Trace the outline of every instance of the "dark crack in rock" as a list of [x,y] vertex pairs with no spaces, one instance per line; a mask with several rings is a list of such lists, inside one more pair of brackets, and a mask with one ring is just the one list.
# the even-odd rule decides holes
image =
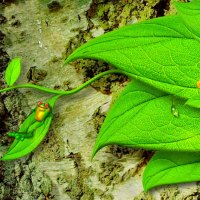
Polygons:
[[17,4],[21,1],[22,2],[25,0],[0,0],[0,5],[1,7],[10,6],[12,4]]
[[125,155],[130,155],[130,156],[134,154],[136,150],[137,151],[139,151],[133,148],[124,147],[116,145],[111,145],[110,148],[110,153],[111,153],[116,157],[119,159],[123,157]]
[[102,113],[102,108],[100,107],[96,110],[95,111],[92,117],[94,122],[95,129],[97,132],[98,133],[101,127],[101,126],[103,123],[106,116],[105,113]]
[[20,20],[16,20],[12,22],[11,25],[11,26],[18,27],[22,24],[21,23]]
[[1,14],[0,15],[0,24],[3,24],[7,22],[7,21],[6,17]]
[[63,7],[60,3],[59,1],[53,1],[47,4],[47,5],[49,9],[50,12],[55,12],[59,10]]
[[47,75],[47,71],[42,69],[37,68],[39,67],[33,66],[31,67],[30,68],[28,72],[27,71],[27,76],[28,82],[36,83],[40,81],[43,81]]
[[154,7],[157,12],[156,15],[156,17],[160,17],[165,15],[166,12],[169,11],[170,7],[170,0],[162,0],[158,2]]

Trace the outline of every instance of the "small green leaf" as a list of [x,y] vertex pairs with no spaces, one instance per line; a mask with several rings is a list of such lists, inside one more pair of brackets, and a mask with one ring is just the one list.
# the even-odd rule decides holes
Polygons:
[[[44,138],[48,131],[50,127],[51,122],[53,117],[53,115],[51,112],[43,122],[39,122],[35,120],[35,116],[36,110],[34,109],[24,122],[21,125],[18,132],[26,132],[26,130],[32,125],[36,125],[37,127],[37,124],[42,123],[42,125],[35,129],[33,133],[33,137],[29,138],[26,138],[22,141],[15,139],[5,155],[0,159],[2,160],[11,160],[19,158],[24,156],[28,154],[34,150],[41,142]],[[53,110],[54,105],[56,101],[61,95],[57,95],[53,97],[48,101],[47,101]]]
[[[183,100],[162,92],[158,90],[140,82],[134,81],[128,85],[110,109],[98,135],[93,151],[93,157],[98,150],[107,145],[114,144],[137,148],[142,148],[155,150],[188,151],[195,151],[200,150],[200,136],[199,132],[200,128],[200,110],[184,105],[185,101]],[[176,108],[177,116],[172,111],[172,104]]]
[[21,70],[21,59],[19,58],[15,58],[13,59],[12,59],[10,63],[9,63],[5,73],[5,80],[8,86],[12,86],[17,80],[20,74]]
[[157,152],[152,158],[148,164],[144,172],[143,177],[143,186],[145,191],[147,191],[152,188],[158,186],[168,184],[174,184],[188,182],[199,181],[200,179],[200,153],[194,152],[193,153],[187,152]]

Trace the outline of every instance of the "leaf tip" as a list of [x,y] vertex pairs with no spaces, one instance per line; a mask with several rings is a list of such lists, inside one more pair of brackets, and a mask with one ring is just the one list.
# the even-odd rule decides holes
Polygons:
[[88,45],[86,44],[88,43],[82,45],[82,46],[78,48],[67,57],[64,62],[63,66],[69,63],[70,62],[71,62],[77,59],[84,58],[90,58],[90,56],[86,55],[85,54],[84,48]]
[[143,186],[144,192],[148,192],[149,190],[149,188],[145,186]]
[[145,183],[145,181],[143,181],[143,186],[144,192],[148,192],[150,190],[150,186],[149,188],[148,184]]
[[74,60],[75,60],[74,55],[74,53],[73,53],[67,57],[64,62],[63,66],[67,65],[68,63]]
[[142,183],[144,191],[145,192],[147,192],[151,189],[156,186],[156,184],[152,184],[151,179],[150,181],[149,170],[149,164],[148,164],[145,169],[142,177]]
[[96,142],[93,148],[92,154],[91,157],[91,162],[99,150],[105,146],[105,145],[98,144],[97,142]]
[[98,151],[98,149],[94,146],[91,157],[91,161],[92,161]]
[[7,158],[7,154],[4,154],[0,159],[0,161],[4,161],[11,160]]
[[145,192],[147,192],[152,188],[154,187],[152,186],[149,184],[148,185],[149,181],[146,180],[146,177],[144,173],[143,175],[142,183],[144,191]]
[[66,59],[65,59],[64,63],[62,67],[63,67],[69,63],[70,62],[69,57]]

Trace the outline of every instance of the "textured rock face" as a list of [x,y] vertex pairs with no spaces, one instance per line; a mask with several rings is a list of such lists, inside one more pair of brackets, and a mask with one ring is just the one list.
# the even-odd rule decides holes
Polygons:
[[[19,160],[6,162],[0,162],[0,199],[20,199],[24,200],[39,199],[43,200],[53,199],[57,200],[70,199],[74,200],[111,199],[119,200],[124,199],[128,200],[155,199],[200,199],[199,183],[195,183],[160,187],[147,193],[143,192],[141,177],[145,166],[153,153],[142,150],[138,150],[116,146],[106,147],[98,153],[92,162],[90,160],[91,152],[99,129],[105,117],[111,103],[127,83],[127,77],[114,75],[102,79],[75,95],[63,98],[59,100],[54,111],[54,119],[48,134],[43,142],[33,153]],[[106,0],[99,1],[95,0],[64,0],[54,1],[46,0],[8,1],[2,1],[0,20],[3,32],[0,36],[1,53],[0,86],[4,87],[3,72],[9,60],[17,56],[22,57],[23,67],[22,74],[17,84],[30,82],[50,88],[66,90],[77,86],[102,71],[111,68],[107,64],[100,62],[87,60],[75,62],[66,67],[62,67],[64,59],[76,48],[90,39],[122,26],[155,17],[174,12],[168,1],[151,0],[147,1],[123,0],[118,1]],[[50,95],[33,90],[22,89],[0,95],[0,111],[1,141],[0,152],[4,153],[12,141],[5,135],[8,130],[16,130],[38,101],[48,99]]]

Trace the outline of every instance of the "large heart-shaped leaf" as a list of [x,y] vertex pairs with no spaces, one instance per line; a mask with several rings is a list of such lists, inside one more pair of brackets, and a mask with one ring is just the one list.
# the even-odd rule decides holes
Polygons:
[[200,110],[191,107],[184,104],[184,100],[169,95],[140,82],[133,81],[126,88],[118,98],[109,111],[102,127],[96,141],[93,152],[93,157],[97,151],[106,145],[115,144],[124,145],[130,147],[139,147],[147,149],[162,150],[189,151],[195,151],[200,150],[200,136],[199,132],[200,128]]
[[[45,120],[41,122],[35,120],[36,109],[34,109],[31,113],[21,125],[18,132],[26,132],[27,129],[32,125],[36,125],[41,124],[41,125],[36,127],[39,127],[35,129],[33,133],[33,136],[29,138],[26,138],[22,141],[16,138],[10,147],[7,152],[1,159],[2,160],[11,160],[19,158],[24,156],[28,154],[34,150],[41,142],[44,138],[48,131],[52,121],[53,115],[51,112]],[[48,101],[47,101],[52,109],[53,109],[54,105],[56,101],[61,95],[57,95],[53,97]]]
[[[174,94],[181,97],[190,98],[200,93],[200,91],[197,87],[197,83],[200,79],[200,38],[197,37],[196,32],[193,32],[194,28],[194,24],[192,24],[192,28],[188,30],[189,22],[185,23],[185,18],[184,9],[177,3],[179,15],[158,18],[127,26],[103,35],[90,41],[84,45],[80,47],[69,56],[65,62],[66,63],[79,58],[89,58],[102,60],[109,63],[125,72],[128,72],[133,77],[149,84],[168,93]],[[194,3],[185,3],[191,5],[196,9],[195,13],[199,13],[194,16],[192,11],[190,17],[196,22],[199,23],[200,19],[200,7]]]
[[154,187],[167,184],[173,184],[185,182],[199,181],[200,179],[200,153],[194,152],[193,153],[187,152],[157,152],[152,158],[145,169],[143,176],[143,186],[145,190],[146,191]]

